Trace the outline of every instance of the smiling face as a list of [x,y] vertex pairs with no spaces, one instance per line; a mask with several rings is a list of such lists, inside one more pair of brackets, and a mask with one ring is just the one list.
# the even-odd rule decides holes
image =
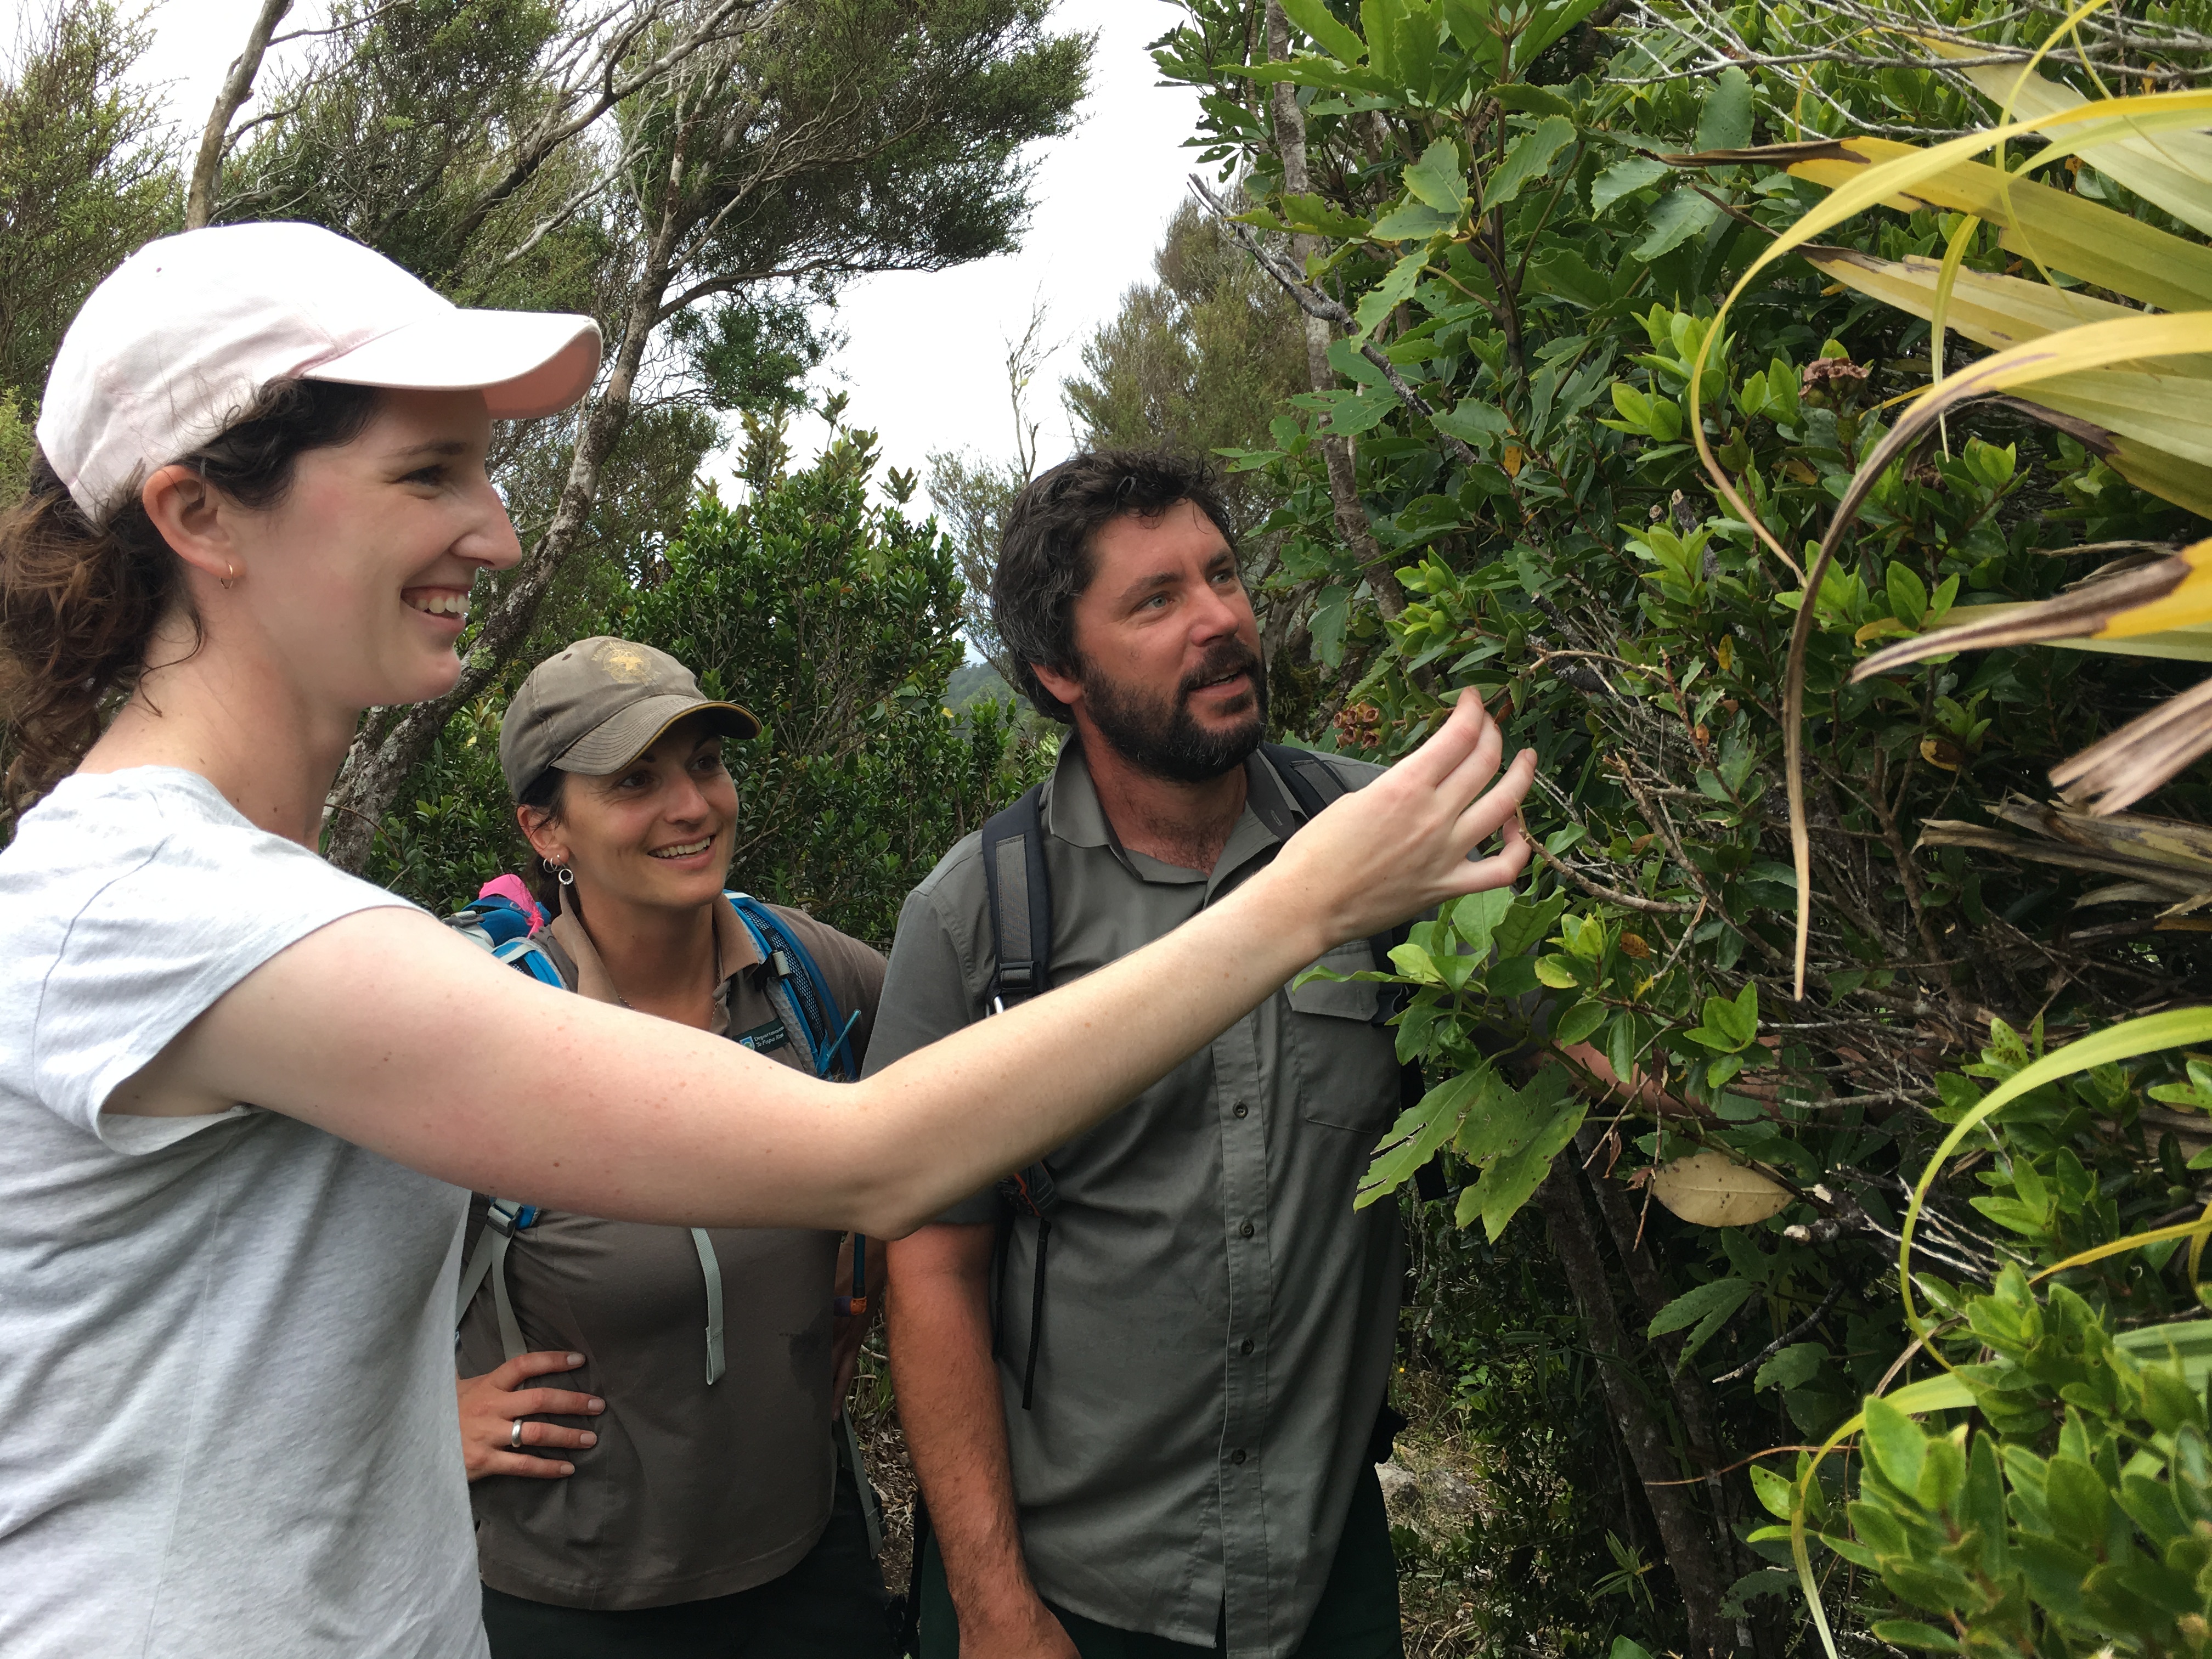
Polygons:
[[480,570],[507,568],[520,560],[520,548],[502,501],[486,475],[490,424],[480,392],[392,392],[380,394],[375,413],[352,442],[301,453],[285,499],[268,510],[224,513],[224,559],[238,577],[219,611],[223,626],[257,633],[303,695],[351,708],[422,701],[450,690],[460,672],[454,647],[463,630],[471,587]]
[[1193,503],[1182,501],[1153,520],[1127,514],[1103,524],[1091,538],[1091,578],[1072,611],[1076,668],[1073,674],[1038,665],[1038,678],[1077,718],[1132,763],[1158,776],[1192,783],[1212,779],[1239,765],[1265,736],[1266,695],[1256,621],[1231,548],[1218,526]]
[[628,766],[605,777],[567,776],[557,815],[550,821],[529,807],[517,809],[521,827],[541,857],[572,869],[586,915],[606,900],[640,908],[685,910],[707,902],[723,891],[733,850],[738,802],[736,786],[722,759],[724,738],[713,713],[702,713],[681,720]]

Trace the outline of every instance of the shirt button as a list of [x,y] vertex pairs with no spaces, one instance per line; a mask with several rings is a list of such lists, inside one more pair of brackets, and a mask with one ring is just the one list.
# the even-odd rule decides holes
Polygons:
[[1254,1340],[1249,1337],[1243,1340],[1240,1345],[1239,1351],[1241,1354],[1248,1356],[1253,1353],[1255,1347]]
[[1246,1462],[1248,1455],[1244,1449],[1239,1448],[1231,1452],[1231,1460],[1233,1464],[1241,1465]]
[[1247,1103],[1239,1102],[1233,1108],[1233,1115],[1236,1118],[1242,1119],[1248,1115],[1249,1109]]
[[1251,1239],[1255,1235],[1256,1231],[1254,1224],[1249,1219],[1241,1224],[1239,1230],[1240,1236],[1246,1239]]

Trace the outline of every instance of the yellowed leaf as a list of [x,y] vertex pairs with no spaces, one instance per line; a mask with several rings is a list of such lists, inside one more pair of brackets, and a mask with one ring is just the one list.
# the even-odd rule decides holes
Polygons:
[[1501,461],[1504,469],[1510,477],[1516,477],[1523,465],[1524,456],[1522,450],[1518,446],[1508,445],[1502,450]]
[[1960,770],[1966,758],[1964,752],[1954,744],[1944,738],[1931,736],[1922,739],[1919,747],[1921,756],[1925,762],[1945,770],[1955,773]]
[[1750,1224],[1772,1217],[1793,1201],[1793,1194],[1768,1176],[1730,1160],[1723,1154],[1707,1152],[1677,1159],[1656,1169],[1650,1178],[1650,1191],[1667,1209],[1683,1220],[1701,1226],[1724,1227]]

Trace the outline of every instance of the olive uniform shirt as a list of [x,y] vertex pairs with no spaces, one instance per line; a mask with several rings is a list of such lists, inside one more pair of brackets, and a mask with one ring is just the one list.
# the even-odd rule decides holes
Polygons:
[[[545,1419],[598,1433],[596,1446],[557,1452],[576,1472],[557,1481],[493,1475],[471,1486],[482,1578],[512,1595],[574,1607],[618,1610],[657,1607],[736,1593],[782,1576],[811,1549],[827,1523],[833,1494],[831,1305],[841,1233],[811,1230],[708,1230],[724,1281],[726,1370],[711,1387],[706,1382],[705,1282],[690,1230],[546,1212],[520,1236],[506,1258],[508,1285],[526,1349],[580,1352],[583,1368],[540,1379],[545,1386],[600,1395],[606,1407],[599,1419]],[[774,912],[813,956],[847,1017],[860,1013],[850,1038],[856,1057],[866,1052],[885,968],[879,953],[794,909]],[[772,976],[734,913],[724,903],[714,912],[723,970],[712,1030],[741,1036],[780,1022],[767,991]],[[604,1002],[619,1000],[587,933],[565,913],[552,925],[549,952],[576,992]],[[491,1288],[487,1282],[463,1321],[457,1360],[461,1376],[481,1375],[503,1361]],[[754,1043],[773,1059],[811,1070],[802,1035],[775,1047],[772,1030]],[[473,1254],[488,1200],[473,1203],[462,1260]]]
[[[1320,1598],[1389,1379],[1400,1291],[1402,1247],[1395,1204],[1354,1211],[1355,1188],[1400,1103],[1394,1030],[1374,1025],[1375,984],[1319,982],[1276,994],[1114,1116],[1048,1157],[1057,1185],[1032,1410],[1021,1408],[1036,1237],[1034,1220],[1014,1223],[997,1297],[1012,1469],[1025,1557],[1040,1593],[1052,1603],[1114,1627],[1210,1649],[1224,1626],[1230,1654],[1275,1659],[1295,1650]],[[1265,866],[1300,819],[1294,797],[1261,755],[1247,760],[1248,803],[1211,877],[1121,848],[1073,743],[1047,786],[1042,815],[1053,910],[1052,978],[1060,986],[1161,936]],[[957,846],[905,902],[868,1060],[872,1071],[984,1016],[995,963],[979,836]],[[960,1224],[995,1220],[1000,1204],[988,1190],[939,1218]],[[1364,939],[1322,959],[1344,974],[1373,967]],[[1331,757],[1328,762],[1349,787],[1363,787],[1380,769]]]

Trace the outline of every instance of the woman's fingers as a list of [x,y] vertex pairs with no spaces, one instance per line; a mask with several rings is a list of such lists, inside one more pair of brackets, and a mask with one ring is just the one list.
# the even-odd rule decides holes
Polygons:
[[[596,1444],[598,1437],[592,1431],[574,1429],[540,1421],[526,1419],[521,1421],[520,1438],[521,1446],[587,1448]],[[512,1431],[509,1434],[499,1436],[499,1446],[511,1448]]]
[[493,1387],[504,1391],[516,1389],[521,1383],[538,1376],[579,1369],[586,1364],[584,1354],[562,1351],[532,1351],[507,1360],[485,1376]]
[[542,1415],[574,1416],[595,1416],[605,1410],[605,1401],[598,1396],[564,1390],[544,1388],[519,1390],[506,1396],[499,1402],[501,1413],[511,1418]]
[[1483,726],[1492,722],[1480,696],[1471,687],[1462,690],[1450,715],[1437,730],[1391,769],[1421,787],[1433,789],[1455,770],[1480,739]]
[[1463,893],[1480,892],[1511,884],[1526,870],[1534,848],[1517,817],[1504,825],[1504,843],[1499,854],[1465,863],[1460,874],[1458,891]]
[[1485,788],[1495,776],[1504,755],[1504,733],[1498,723],[1484,714],[1476,741],[1461,762],[1436,787],[1435,792],[1441,805],[1456,816],[1482,798]]
[[576,1472],[572,1463],[549,1457],[534,1456],[501,1450],[492,1454],[485,1460],[480,1474],[486,1475],[506,1474],[539,1479],[562,1479]]
[[1455,829],[1459,844],[1474,848],[1516,818],[1535,775],[1536,757],[1533,748],[1518,754],[1504,777],[1486,793],[1474,799],[1460,814]]

